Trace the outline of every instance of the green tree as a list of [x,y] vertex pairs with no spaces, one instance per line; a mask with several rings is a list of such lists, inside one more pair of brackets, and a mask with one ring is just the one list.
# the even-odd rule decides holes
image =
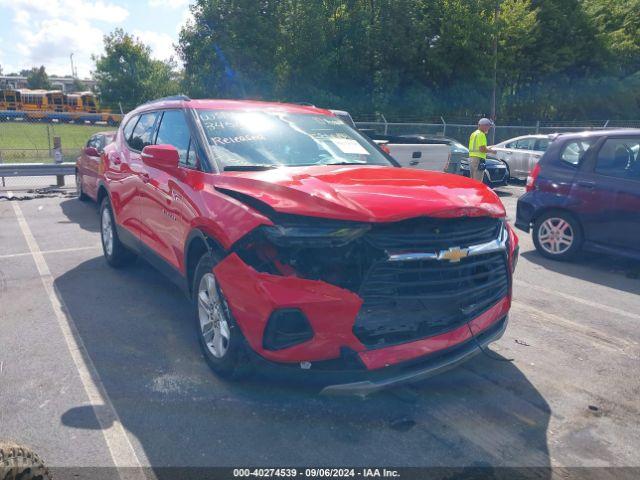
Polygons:
[[[640,0],[490,0],[320,0],[311,2],[303,0],[197,0],[191,10],[195,20],[181,31],[178,51],[184,63],[184,85],[190,95],[214,97],[245,97],[309,102],[322,106],[348,109],[357,114],[383,112],[386,116],[418,119],[433,116],[462,116],[469,119],[489,112],[493,78],[493,41],[498,39],[498,120],[576,119],[599,115],[635,115],[632,110],[638,104],[637,73],[640,69]],[[493,20],[496,6],[501,6],[498,21]]]
[[274,57],[279,44],[278,33],[277,3],[269,0],[197,0],[191,8],[195,21],[183,27],[180,35],[178,52],[184,63],[184,84],[189,92],[196,96],[241,97],[259,98],[269,96],[273,90],[274,76]]
[[42,89],[49,90],[52,88],[47,74],[44,66],[34,67],[29,70],[25,70],[21,71],[21,75],[27,76],[27,84],[28,88],[33,89]]
[[150,48],[139,40],[121,29],[117,29],[104,37],[104,54],[93,57],[95,64],[94,76],[97,82],[97,90],[103,103],[115,107],[119,102],[127,111],[144,102],[156,98],[178,93],[180,88],[178,75],[175,71],[175,64],[168,62],[163,62],[152,58]]

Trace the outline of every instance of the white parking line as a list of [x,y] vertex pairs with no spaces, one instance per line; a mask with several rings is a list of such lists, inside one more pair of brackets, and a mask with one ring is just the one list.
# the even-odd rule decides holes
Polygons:
[[594,308],[596,308],[617,315],[640,321],[640,314],[638,314],[596,302],[572,295],[561,292],[520,280],[515,280],[514,283],[527,289],[533,289],[545,294],[554,295],[571,301],[577,303]]
[[[101,248],[101,244],[97,244],[93,246],[79,247],[63,249],[41,251],[40,253],[43,255],[53,254],[74,252],[78,251],[91,250],[97,250]],[[21,257],[26,256],[32,256],[32,252],[23,252],[25,253],[20,253],[0,255],[0,259],[5,259]]]
[[[37,242],[30,229],[18,203],[12,201],[12,205],[22,232],[38,270],[42,283],[47,294],[70,354],[75,364],[89,401],[93,407],[95,415],[100,425],[108,448],[121,479],[146,479],[139,459],[116,411],[108,396],[96,370],[77,331],[76,327],[55,287],[52,275]],[[104,406],[107,408],[95,408]]]

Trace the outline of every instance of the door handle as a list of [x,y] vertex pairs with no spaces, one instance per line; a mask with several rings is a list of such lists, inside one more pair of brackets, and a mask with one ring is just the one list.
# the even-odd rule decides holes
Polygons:
[[577,184],[582,187],[588,189],[594,189],[595,187],[595,182],[587,181],[578,181]]
[[419,161],[415,160],[413,160],[409,162],[410,167],[411,166],[414,166],[419,164]]

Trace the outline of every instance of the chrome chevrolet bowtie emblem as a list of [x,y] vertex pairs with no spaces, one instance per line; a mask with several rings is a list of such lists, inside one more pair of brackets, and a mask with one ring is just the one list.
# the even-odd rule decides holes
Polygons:
[[445,260],[454,263],[460,262],[462,259],[467,257],[469,253],[469,249],[467,248],[462,249],[458,247],[453,247],[449,249],[439,252],[438,256],[438,260]]

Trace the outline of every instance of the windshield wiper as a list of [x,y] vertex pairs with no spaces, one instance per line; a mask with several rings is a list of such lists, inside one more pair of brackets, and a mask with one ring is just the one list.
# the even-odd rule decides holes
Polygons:
[[278,168],[278,165],[257,164],[255,165],[232,165],[224,167],[224,171],[261,171]]
[[343,161],[339,162],[334,162],[322,164],[319,165],[331,166],[334,165],[369,165],[365,162],[354,162]]

